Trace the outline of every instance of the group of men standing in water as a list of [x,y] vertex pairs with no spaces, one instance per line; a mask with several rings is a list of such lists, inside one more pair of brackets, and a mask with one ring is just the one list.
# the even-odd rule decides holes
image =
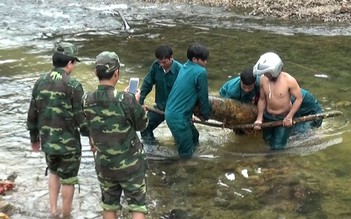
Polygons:
[[[293,124],[293,118],[303,116],[320,113],[322,112],[322,108],[316,98],[309,92],[301,88],[296,79],[289,74],[282,71],[283,63],[280,57],[276,53],[268,52],[261,56],[254,66],[242,71],[239,76],[228,81],[220,88],[219,93],[221,97],[233,99],[245,103],[252,103],[257,105],[258,111],[257,119],[255,122],[255,129],[261,129],[262,122],[282,120],[284,126],[262,128],[264,141],[269,145],[271,149],[275,150],[284,148],[291,133],[303,133],[310,128],[320,127],[322,119],[303,123]],[[167,123],[177,144],[180,157],[191,157],[198,143],[199,134],[192,122],[192,113],[194,108],[198,103],[203,116],[199,119],[207,120],[210,116],[211,112],[211,106],[208,101],[207,74],[205,67],[209,55],[208,50],[206,50],[206,56],[202,56],[206,61],[198,63],[189,59],[181,69],[179,63],[173,57],[172,49],[169,46],[163,45],[156,49],[155,54],[156,58],[144,80],[141,90],[142,101],[139,103],[144,104],[144,100],[155,84],[155,108],[162,111],[166,111],[165,116],[149,111],[148,114],[149,123],[146,129],[141,132],[141,137],[150,140],[155,140],[153,130],[166,118]],[[198,68],[193,69],[188,66],[194,62]],[[243,133],[239,130],[235,130],[236,133]],[[161,49],[164,53],[160,53]]]
[[[95,74],[99,81],[98,88],[93,92],[84,93],[82,85],[71,76],[76,63],[81,61],[77,58],[77,46],[67,42],[55,43],[53,58],[53,69],[48,73],[41,75],[34,85],[27,121],[33,151],[44,151],[49,174],[49,194],[51,214],[55,217],[61,213],[65,219],[70,216],[74,192],[74,185],[78,183],[77,176],[81,158],[81,146],[80,135],[87,136],[94,154],[96,171],[102,194],[103,218],[108,219],[116,219],[118,210],[122,208],[120,201],[123,192],[133,219],[144,219],[147,212],[146,201],[146,159],[142,144],[136,132],[141,131],[141,138],[145,140],[155,140],[153,130],[165,120],[175,140],[180,158],[191,158],[199,141],[199,133],[193,123],[193,109],[199,107],[201,120],[208,120],[211,115],[211,106],[209,100],[207,71],[205,67],[209,57],[208,47],[198,43],[190,44],[187,50],[187,61],[183,64],[175,60],[170,45],[161,45],[155,51],[155,59],[143,81],[142,88],[135,93],[129,93],[129,86],[123,92],[114,88],[120,77],[120,59],[114,51],[104,51],[97,55],[95,62]],[[272,149],[283,149],[292,131],[294,117],[318,113],[322,110],[317,100],[306,90],[301,89],[295,78],[282,70],[283,62],[277,54],[269,52],[262,55],[254,66],[244,70],[239,76],[226,82],[221,88],[219,93],[223,97],[237,100],[242,102],[257,104],[258,113],[254,129],[260,129],[263,122],[270,121],[283,120],[283,126],[263,128],[263,137]],[[155,109],[165,113],[159,114],[150,110],[146,112],[144,101],[155,85]],[[62,211],[58,210],[57,203],[60,190],[62,198]],[[322,120],[308,123],[311,127],[320,127]]]

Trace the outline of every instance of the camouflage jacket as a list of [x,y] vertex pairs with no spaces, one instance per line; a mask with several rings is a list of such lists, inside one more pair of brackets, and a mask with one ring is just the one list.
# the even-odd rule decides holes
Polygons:
[[75,79],[66,74],[62,68],[55,68],[49,73],[41,75],[35,84],[32,92],[32,96],[28,113],[27,122],[27,128],[30,132],[31,143],[36,142],[40,140],[42,149],[46,154],[54,154],[81,153],[80,131],[83,136],[88,136],[89,134],[87,125],[82,108],[81,100],[84,93],[83,89],[80,83]]
[[146,113],[140,104],[136,100],[133,94],[124,92],[120,92],[111,86],[99,85],[97,90],[94,92],[85,94],[83,98],[83,107],[87,120],[91,137],[97,149],[97,158],[101,164],[101,165],[106,167],[116,165],[127,158],[132,154],[144,154],[141,143],[136,132],[145,128],[147,120]]

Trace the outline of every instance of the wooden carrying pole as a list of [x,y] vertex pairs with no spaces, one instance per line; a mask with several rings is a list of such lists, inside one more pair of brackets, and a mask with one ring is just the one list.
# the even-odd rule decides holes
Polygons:
[[[293,124],[320,119],[326,118],[339,116],[343,114],[341,111],[329,111],[331,112],[327,112],[315,114],[299,117],[293,118]],[[261,128],[270,127],[282,126],[283,124],[283,120],[278,120],[280,121],[277,121],[262,123]],[[234,125],[233,128],[253,128],[256,126],[253,124],[237,124],[239,125]]]
[[[223,123],[215,123],[204,121],[199,120],[195,120],[192,122],[205,125],[215,127],[225,128]],[[147,111],[149,111],[162,115],[164,115],[164,111],[158,110],[160,109],[153,108],[146,106],[145,107]]]
[[[331,112],[327,112],[315,114],[299,117],[293,119],[293,124],[321,119],[326,118],[339,116],[344,114],[340,111],[329,111]],[[253,128],[256,126],[252,123],[248,124],[237,124],[228,126],[224,123],[214,123],[206,121],[196,120],[194,120],[194,123],[196,123],[214,127],[227,128],[232,129],[236,129],[242,128],[244,129]],[[261,124],[261,128],[269,127],[283,126],[283,120],[278,120],[280,121],[266,122]],[[152,108],[146,106],[146,110],[157,113],[163,115],[164,115],[164,112],[158,109]]]

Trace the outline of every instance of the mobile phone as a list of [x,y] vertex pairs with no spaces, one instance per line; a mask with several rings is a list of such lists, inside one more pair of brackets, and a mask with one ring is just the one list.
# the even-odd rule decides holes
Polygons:
[[139,78],[130,78],[129,83],[129,92],[134,93],[132,94],[136,94],[138,87],[139,82]]

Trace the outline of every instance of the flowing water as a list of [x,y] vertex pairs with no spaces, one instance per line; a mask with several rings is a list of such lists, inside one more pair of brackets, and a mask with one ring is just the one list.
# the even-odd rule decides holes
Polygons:
[[[124,89],[130,77],[143,78],[154,58],[153,50],[163,42],[173,46],[175,58],[182,62],[186,61],[186,49],[191,42],[199,41],[210,48],[210,57],[208,65],[210,95],[217,95],[220,87],[227,79],[255,63],[261,54],[267,51],[275,51],[282,57],[285,70],[297,78],[302,87],[312,92],[320,101],[325,110],[340,110],[345,114],[339,117],[325,119],[320,129],[290,139],[286,150],[274,153],[269,151],[259,134],[248,136],[237,136],[230,130],[197,125],[200,132],[200,144],[193,159],[186,161],[179,161],[173,158],[176,154],[174,141],[165,123],[154,132],[159,142],[153,145],[145,144],[149,156],[148,187],[148,218],[216,219],[243,218],[351,218],[350,199],[350,135],[350,90],[351,76],[350,72],[351,28],[345,25],[278,22],[272,20],[242,16],[222,9],[175,4],[151,4],[130,0],[113,1],[21,0],[2,0],[0,4],[1,19],[0,40],[0,180],[16,171],[15,189],[0,199],[13,204],[16,208],[10,212],[12,219],[47,218],[49,210],[45,159],[42,153],[32,153],[29,138],[25,125],[31,90],[39,74],[51,69],[51,49],[54,42],[61,39],[76,43],[79,47],[81,61],[73,74],[83,85],[86,91],[93,90],[99,84],[93,74],[95,56],[103,50],[117,51],[123,65],[118,89]],[[87,139],[83,137],[83,158],[79,175],[81,184],[77,187],[73,205],[73,218],[101,218],[100,192]],[[148,105],[153,104],[153,93],[145,100]],[[129,213],[124,210],[119,218],[129,218]]]

